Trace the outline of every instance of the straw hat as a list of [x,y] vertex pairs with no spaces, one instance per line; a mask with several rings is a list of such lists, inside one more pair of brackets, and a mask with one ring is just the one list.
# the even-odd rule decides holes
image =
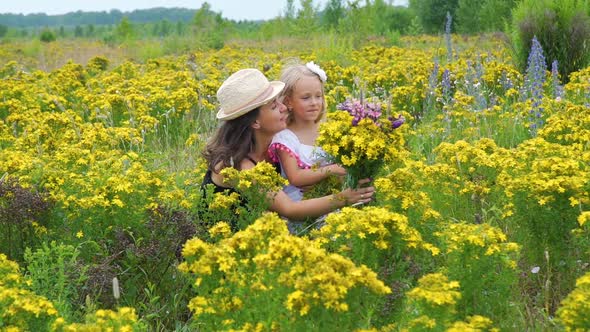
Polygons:
[[217,114],[217,119],[224,120],[229,120],[237,118],[262,105],[266,104],[278,95],[284,89],[285,83],[278,81],[269,82],[262,72],[256,69],[243,69],[233,74],[227,79],[226,79],[217,92],[217,98],[220,104],[220,108]]

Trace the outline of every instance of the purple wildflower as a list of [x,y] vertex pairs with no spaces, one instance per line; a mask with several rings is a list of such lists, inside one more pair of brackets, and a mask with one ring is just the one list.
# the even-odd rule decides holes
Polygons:
[[442,87],[442,97],[443,102],[445,105],[450,104],[452,97],[451,76],[451,72],[447,69],[445,69],[442,75],[441,87]]
[[502,72],[502,75],[500,79],[500,82],[504,91],[505,92],[510,89],[514,87],[514,85],[513,83],[508,76],[506,71],[504,69]]
[[429,76],[428,85],[425,98],[423,104],[423,111],[428,111],[434,109],[435,106],[436,88],[438,84],[438,79],[439,67],[438,58],[435,58],[433,68]]
[[381,107],[379,104],[371,103],[366,103],[364,104],[357,100],[347,100],[342,103],[337,105],[337,109],[347,111],[353,118],[352,125],[355,126],[363,119],[368,118],[377,124],[377,121],[381,115]]
[[396,118],[389,116],[388,118],[391,123],[392,129],[394,129],[398,128],[403,124],[405,123],[405,118],[401,115],[400,115]]
[[467,67],[465,77],[465,86],[467,94],[474,97],[475,102],[473,106],[473,111],[480,111],[488,108],[488,103],[486,97],[484,93],[484,88],[482,84],[483,80],[484,69],[481,63],[479,55],[477,61],[474,63],[468,59],[467,63]]
[[453,104],[453,95],[451,83],[451,72],[446,68],[442,75],[441,85],[442,91],[442,100],[443,106],[442,110],[444,117],[445,122],[447,126],[446,128],[447,134],[450,130],[450,127],[449,127],[451,120],[449,107]]
[[446,15],[445,34],[446,43],[447,49],[447,59],[448,63],[452,62],[453,58],[453,54],[451,36],[451,30],[452,18],[451,14],[447,11]]
[[541,103],[543,96],[543,85],[545,81],[545,75],[547,68],[543,54],[543,50],[535,35],[532,40],[531,50],[528,59],[528,64],[526,72],[524,86],[525,90],[523,91],[526,98],[527,96],[531,101],[531,108],[529,111],[529,116],[532,122],[530,127],[531,133],[535,136],[538,128],[542,127],[543,121],[541,118],[543,110]]
[[563,98],[564,94],[564,90],[562,85],[560,84],[558,66],[558,62],[559,61],[555,60],[552,63],[551,74],[551,78],[554,96],[556,99],[559,98]]

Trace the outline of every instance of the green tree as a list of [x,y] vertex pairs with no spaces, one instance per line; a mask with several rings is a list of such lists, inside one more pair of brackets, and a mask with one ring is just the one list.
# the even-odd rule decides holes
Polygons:
[[159,22],[160,29],[159,30],[159,35],[163,37],[170,35],[170,34],[172,30],[172,26],[170,22],[167,20],[165,19]]
[[199,10],[195,14],[193,20],[193,24],[197,42],[202,45],[212,48],[219,49],[224,46],[224,37],[227,26],[220,13],[213,12],[209,3],[204,2]]
[[126,40],[130,39],[133,35],[134,31],[133,30],[133,26],[128,17],[124,16],[119,23],[116,28],[115,33],[116,37],[120,39],[121,40]]
[[482,2],[478,1],[468,0],[459,0],[457,10],[456,8],[455,18],[457,22],[457,31],[463,33],[477,33],[481,31],[481,20],[480,16],[481,6]]
[[326,4],[323,14],[322,19],[322,25],[331,28],[336,28],[340,22],[340,21],[344,16],[345,12],[345,8],[341,0],[329,0]]
[[92,24],[88,24],[86,30],[86,36],[89,37],[93,37],[95,33],[95,26]]
[[366,30],[369,34],[374,35],[384,36],[389,32],[389,28],[388,17],[391,6],[387,5],[384,0],[374,0],[372,2],[367,0],[365,6],[361,10],[363,14],[362,17],[362,25],[367,27],[362,30]]
[[444,30],[446,19],[446,14],[448,11],[453,18],[455,15],[455,11],[458,5],[458,0],[409,0],[409,6],[416,14],[419,17],[421,25],[426,33],[438,33]]
[[204,2],[201,6],[199,10],[195,13],[193,20],[193,25],[199,30],[206,30],[212,27],[216,23],[215,17],[215,13],[211,10],[211,6],[208,2]]
[[183,22],[179,21],[176,23],[175,30],[176,34],[180,36],[184,35],[185,34],[186,26]]
[[455,14],[457,31],[464,33],[472,33],[501,31],[506,23],[510,21],[511,11],[516,4],[515,0],[484,0],[480,1],[466,0],[458,0],[458,6]]
[[6,35],[8,31],[8,27],[6,25],[0,24],[0,38],[2,38]]
[[406,7],[402,6],[397,6],[389,9],[385,19],[388,22],[390,31],[398,31],[403,34],[409,33],[410,28],[412,25],[412,20],[416,17],[412,10]]
[[486,0],[482,5],[480,13],[481,21],[484,22],[485,31],[489,32],[498,31],[502,31],[511,18],[511,13],[517,4],[517,0]]
[[363,15],[363,11],[359,0],[348,1],[348,6],[345,17],[341,20],[339,28],[339,32],[347,34],[366,35],[366,31],[363,31],[364,27],[362,24],[363,20],[362,15]]
[[304,36],[306,36],[319,30],[319,18],[316,10],[313,5],[313,0],[300,0],[301,9],[298,11],[297,16],[295,22],[295,33]]
[[74,31],[74,36],[77,38],[79,38],[84,36],[84,32],[82,27],[78,25],[76,25]]
[[420,20],[418,16],[414,16],[411,21],[407,31],[408,34],[413,36],[423,34],[424,32],[424,30],[420,22]]
[[290,20],[295,19],[296,13],[295,9],[294,0],[287,0],[287,3],[285,9],[285,15],[284,15],[287,20]]

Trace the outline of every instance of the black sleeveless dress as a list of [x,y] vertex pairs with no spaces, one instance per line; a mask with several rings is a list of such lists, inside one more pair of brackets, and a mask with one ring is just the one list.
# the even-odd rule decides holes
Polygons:
[[[213,193],[221,193],[225,192],[228,196],[232,193],[237,192],[234,188],[230,187],[224,187],[219,185],[213,181],[212,176],[212,171],[208,169],[205,175],[201,184],[201,189],[205,198],[207,191],[207,186],[213,186]],[[237,232],[238,230],[237,220],[228,220],[228,221],[233,232]],[[239,205],[247,208],[247,200],[240,196]],[[273,165],[279,174],[281,171],[279,163],[274,163]],[[246,155],[246,158],[252,162],[255,166],[258,163],[250,157]]]

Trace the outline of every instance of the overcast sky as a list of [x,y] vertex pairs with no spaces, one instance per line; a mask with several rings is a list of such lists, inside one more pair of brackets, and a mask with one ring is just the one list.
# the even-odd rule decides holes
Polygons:
[[[117,0],[56,0],[52,1],[46,0],[0,0],[0,13],[13,13],[17,14],[44,13],[50,15],[63,14],[79,10],[86,11],[108,11],[112,9],[117,9],[124,12],[136,9],[144,9],[156,7],[182,7],[192,9],[197,9],[201,7],[203,0],[127,0],[123,1]],[[229,19],[240,20],[249,19],[247,20],[270,19],[276,17],[282,14],[286,5],[286,0],[209,0],[212,10],[216,12],[221,12],[223,17]],[[325,4],[329,0],[314,0],[314,4],[323,8]],[[402,4],[407,5],[408,0],[393,0],[394,4],[398,5]],[[299,4],[299,0],[295,0],[294,3]]]

